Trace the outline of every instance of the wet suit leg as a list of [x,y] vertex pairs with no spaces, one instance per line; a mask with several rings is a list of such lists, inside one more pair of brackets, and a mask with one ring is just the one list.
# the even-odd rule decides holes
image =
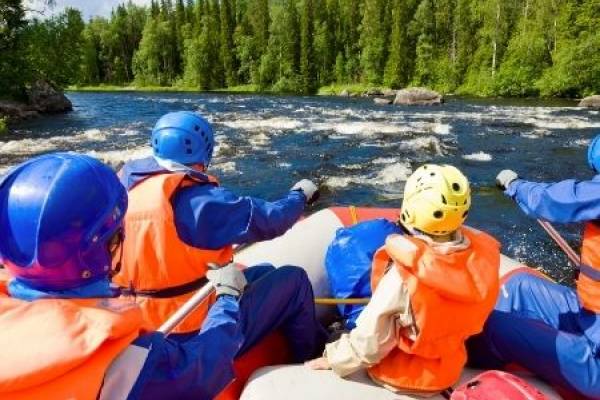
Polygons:
[[276,269],[271,266],[262,265],[255,267],[249,268],[249,273],[255,268],[259,268],[258,272],[252,272],[252,281],[245,291],[240,301],[240,321],[244,338],[244,343],[237,356],[241,355],[273,331],[280,329],[287,338],[295,362],[301,362],[319,354],[322,350],[327,336],[325,330],[316,319],[312,287],[305,271],[298,267],[292,266],[286,266]]
[[513,277],[502,287],[495,310],[487,320],[483,333],[471,339],[468,344],[470,365],[479,368],[501,368],[508,363],[515,363],[529,370],[552,384],[576,393],[587,398],[600,398],[600,362],[597,343],[590,339],[598,331],[597,316],[581,309],[575,292],[569,288],[529,274],[518,274]]

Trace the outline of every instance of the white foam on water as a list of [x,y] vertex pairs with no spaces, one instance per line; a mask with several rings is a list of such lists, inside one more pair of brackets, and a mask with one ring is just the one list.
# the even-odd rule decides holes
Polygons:
[[288,162],[278,162],[277,165],[278,167],[283,168],[290,168],[292,164]]
[[152,148],[145,145],[143,146],[125,149],[102,151],[90,151],[85,154],[98,159],[114,168],[118,168],[125,162],[137,159],[148,157],[152,155]]
[[386,166],[381,170],[374,173],[370,173],[362,175],[340,176],[332,176],[327,178],[325,182],[326,185],[332,188],[344,188],[349,185],[354,184],[379,187],[386,190],[391,194],[401,193],[397,184],[406,180],[412,172],[409,163],[399,162]]
[[[21,155],[26,155],[52,151],[66,150],[65,148],[72,144],[83,145],[94,142],[103,142],[107,140],[109,135],[107,131],[102,131],[98,129],[90,129],[77,134],[65,136],[58,136],[43,138],[13,140],[4,142],[0,142],[0,154]],[[118,132],[123,131],[119,128]]]
[[261,132],[261,133],[255,135],[249,136],[248,141],[252,148],[255,149],[267,146],[270,142],[270,138],[266,134]]
[[402,181],[406,181],[412,172],[409,164],[405,163],[396,163],[387,166],[382,170],[375,176],[374,183],[378,185],[387,185],[397,183]]
[[588,147],[591,141],[590,139],[585,139],[581,138],[583,139],[576,139],[569,142],[569,147]]
[[551,133],[549,130],[545,129],[536,129],[530,132],[522,132],[520,136],[524,138],[531,139],[537,139],[550,135]]
[[361,184],[363,183],[361,179],[354,177],[344,177],[335,176],[331,177],[328,177],[325,182],[325,185],[331,188],[344,188],[348,186],[349,184],[354,183]]
[[398,161],[396,158],[390,157],[380,157],[382,158],[377,158],[371,161],[372,164],[389,164],[394,163]]
[[433,127],[433,132],[442,135],[447,135],[451,132],[452,128],[451,124],[435,123]]
[[322,131],[333,131],[339,134],[348,135],[356,135],[371,136],[377,134],[396,134],[409,132],[412,130],[410,126],[404,125],[399,125],[391,123],[352,121],[342,121],[338,122],[326,122],[314,123],[308,126],[309,130]]
[[235,129],[239,129],[252,131],[259,130],[291,130],[303,128],[305,123],[297,119],[293,119],[286,117],[272,117],[274,118],[258,119],[234,119],[226,121],[221,121],[220,124]]
[[423,151],[423,150],[431,152],[437,155],[444,155],[444,150],[441,142],[438,138],[431,136],[424,136],[411,139],[404,141],[400,144],[400,147],[405,150],[414,151]]
[[528,118],[524,120],[524,122],[535,126],[539,128],[546,129],[562,130],[563,129],[577,129],[596,128],[600,127],[600,122],[595,122],[591,121],[587,118],[569,116],[543,117],[538,116],[538,118]]
[[229,162],[218,163],[214,163],[211,167],[211,169],[215,169],[221,172],[222,173],[230,173],[237,172],[236,167],[236,163],[233,161],[227,161]]
[[339,166],[341,167],[348,170],[359,170],[363,168],[364,168],[364,164],[344,164]]
[[470,161],[487,162],[491,161],[492,159],[492,155],[488,153],[482,152],[484,151],[480,151],[475,153],[464,155],[463,154],[462,158]]

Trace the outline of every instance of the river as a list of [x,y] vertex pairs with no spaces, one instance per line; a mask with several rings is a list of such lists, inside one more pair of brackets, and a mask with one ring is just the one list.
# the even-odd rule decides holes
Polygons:
[[[223,184],[240,193],[273,199],[282,194],[298,179],[306,177],[321,181],[326,187],[315,209],[335,204],[395,207],[400,205],[404,181],[414,169],[424,162],[449,163],[461,169],[472,182],[474,198],[468,224],[492,233],[503,243],[503,253],[542,268],[559,280],[569,281],[572,274],[564,256],[533,221],[525,218],[515,205],[493,186],[494,178],[501,169],[512,168],[526,179],[552,181],[573,177],[583,179],[591,176],[586,163],[586,147],[593,136],[600,131],[600,115],[598,111],[577,108],[573,102],[560,101],[451,99],[440,107],[403,107],[374,105],[370,99],[350,99],[346,98],[175,93],[75,93],[67,93],[74,106],[73,113],[46,117],[21,123],[12,132],[0,138],[0,174],[13,165],[34,155],[55,151],[76,151],[92,155],[116,167],[124,160],[150,155],[148,143],[151,127],[158,117],[170,111],[191,110],[200,112],[214,123],[218,144],[211,170],[220,177]],[[578,245],[581,226],[560,227],[573,245]]]

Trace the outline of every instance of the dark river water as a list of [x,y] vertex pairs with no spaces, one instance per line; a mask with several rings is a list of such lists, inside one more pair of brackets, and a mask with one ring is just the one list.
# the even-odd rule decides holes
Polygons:
[[[306,177],[321,181],[325,188],[315,209],[335,204],[394,207],[399,207],[405,179],[423,162],[449,163],[459,167],[473,183],[474,199],[469,224],[492,233],[502,242],[504,253],[532,265],[542,267],[557,279],[568,280],[571,274],[564,256],[533,221],[525,218],[515,205],[493,186],[494,178],[501,169],[512,168],[525,178],[552,181],[573,177],[583,179],[590,177],[585,154],[587,144],[600,129],[600,112],[576,108],[573,102],[558,102],[452,99],[442,106],[433,108],[384,106],[376,106],[368,99],[173,93],[68,93],[74,105],[74,112],[64,115],[41,118],[18,125],[14,132],[0,138],[0,173],[17,163],[34,155],[55,151],[76,151],[90,154],[114,166],[125,160],[150,154],[147,142],[152,125],[164,113],[177,110],[199,111],[214,123],[218,144],[211,171],[220,177],[223,184],[241,193],[273,199],[282,194],[298,179]],[[580,226],[559,227],[573,245],[578,245]]]

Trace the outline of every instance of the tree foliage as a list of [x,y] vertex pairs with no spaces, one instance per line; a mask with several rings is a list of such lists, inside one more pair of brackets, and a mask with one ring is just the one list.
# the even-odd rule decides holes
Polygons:
[[0,0],[0,91],[16,96],[33,80],[42,77],[59,85],[92,84],[188,85],[204,90],[252,83],[264,90],[313,94],[322,84],[362,82],[399,88],[409,85],[421,85],[448,92],[482,95],[522,96],[581,96],[600,91],[600,2],[596,0],[153,0],[146,8],[130,2],[117,6],[107,18],[96,17],[84,23],[78,11],[69,9],[57,16],[43,20],[27,19],[22,0]]

